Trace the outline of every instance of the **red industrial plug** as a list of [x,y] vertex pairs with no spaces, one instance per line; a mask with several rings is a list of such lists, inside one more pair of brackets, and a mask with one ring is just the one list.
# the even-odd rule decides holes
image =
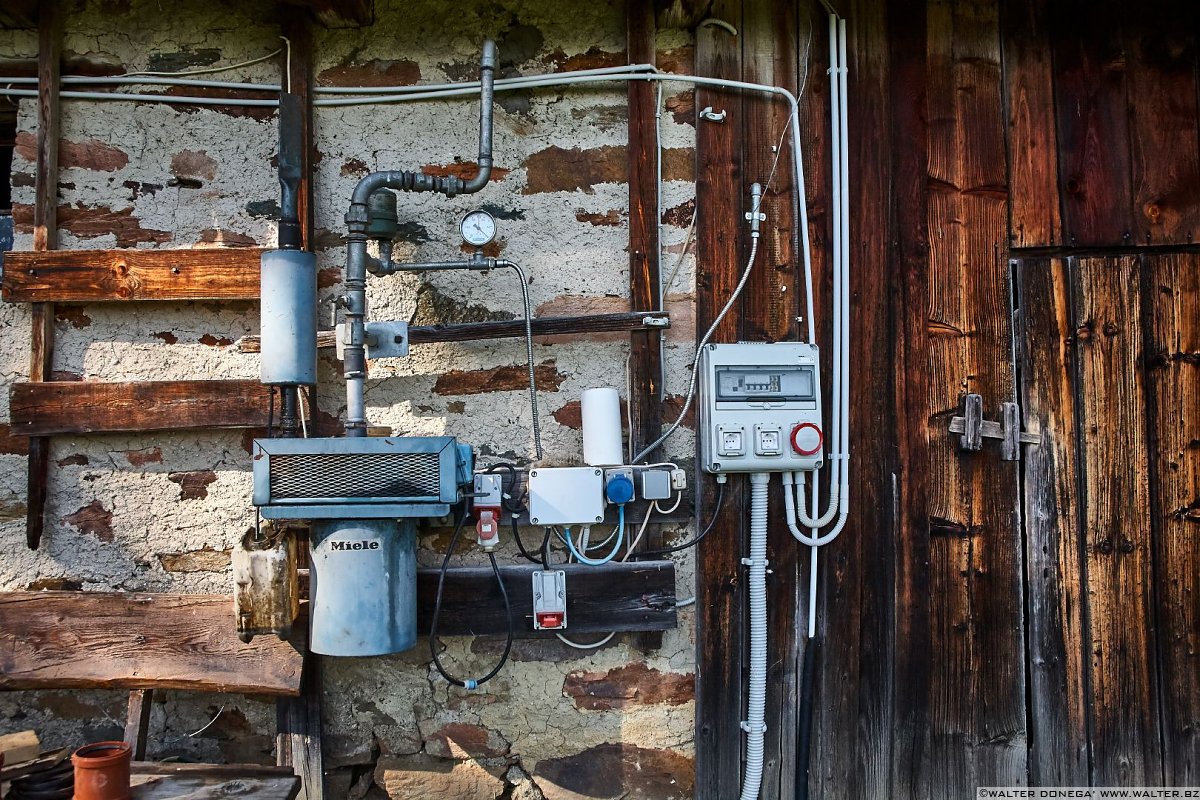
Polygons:
[[477,518],[476,527],[478,544],[484,550],[491,553],[499,544],[499,525],[501,513],[500,508],[484,508],[476,507],[475,511]]

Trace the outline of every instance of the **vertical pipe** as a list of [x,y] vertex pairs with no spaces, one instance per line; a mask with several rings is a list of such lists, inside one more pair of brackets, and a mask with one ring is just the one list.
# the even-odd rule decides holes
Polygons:
[[749,560],[750,638],[750,665],[747,720],[742,724],[746,733],[745,772],[740,800],[757,800],[761,787],[764,763],[764,746],[767,660],[767,623],[766,582],[769,473],[754,473],[750,475],[751,491],[750,555]]

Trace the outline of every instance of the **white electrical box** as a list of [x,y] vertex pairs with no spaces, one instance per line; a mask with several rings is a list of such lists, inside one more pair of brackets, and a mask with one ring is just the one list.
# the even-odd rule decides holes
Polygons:
[[540,467],[530,470],[528,478],[528,503],[530,524],[541,526],[566,525],[593,525],[603,521],[605,508],[605,487],[604,470],[596,467],[581,467],[547,468]]
[[824,439],[821,416],[819,349],[813,344],[793,342],[761,343],[743,342],[734,344],[709,344],[704,348],[699,366],[701,402],[699,438],[703,468],[709,473],[801,471],[819,469],[823,463]]

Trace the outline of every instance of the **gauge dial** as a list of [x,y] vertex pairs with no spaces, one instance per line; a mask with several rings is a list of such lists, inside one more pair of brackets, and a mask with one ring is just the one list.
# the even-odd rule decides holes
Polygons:
[[495,237],[497,230],[496,221],[487,211],[477,210],[468,213],[463,217],[460,227],[462,237],[466,243],[477,247],[481,247],[491,242]]

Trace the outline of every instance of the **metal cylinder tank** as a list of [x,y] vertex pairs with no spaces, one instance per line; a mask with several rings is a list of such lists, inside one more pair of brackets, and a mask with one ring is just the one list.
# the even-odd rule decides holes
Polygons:
[[414,646],[417,636],[416,557],[415,522],[405,520],[376,519],[314,520],[310,572],[310,626],[309,649],[316,653],[334,656],[374,656],[401,652]]
[[316,272],[316,255],[296,250],[271,250],[262,254],[260,284],[261,382],[271,385],[315,385],[317,365]]

